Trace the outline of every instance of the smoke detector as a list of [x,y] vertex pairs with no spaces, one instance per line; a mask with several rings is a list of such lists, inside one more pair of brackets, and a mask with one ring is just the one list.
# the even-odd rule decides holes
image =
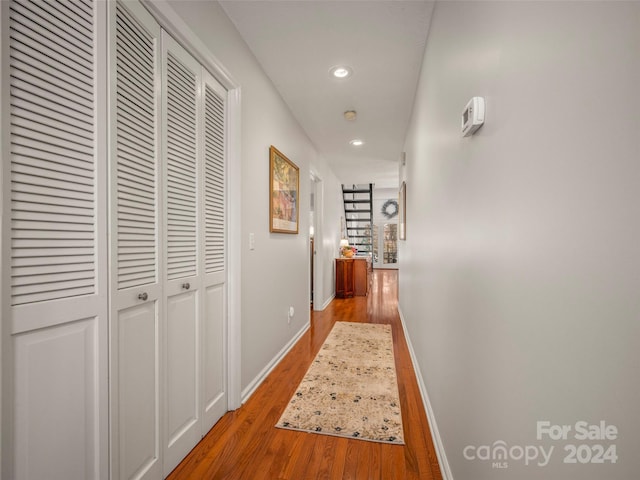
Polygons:
[[355,121],[357,114],[355,110],[349,110],[344,112],[344,116],[345,120],[350,121]]

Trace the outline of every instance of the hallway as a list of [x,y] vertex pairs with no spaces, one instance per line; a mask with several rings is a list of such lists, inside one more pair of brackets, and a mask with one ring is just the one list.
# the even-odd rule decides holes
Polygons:
[[[170,475],[169,480],[204,479],[254,480],[295,479],[387,479],[442,479],[440,472],[427,421],[397,309],[397,270],[374,270],[372,288],[368,296],[345,299],[335,299],[323,312],[312,312],[310,328],[244,405],[234,412],[228,412]],[[278,429],[274,426],[307,369],[336,321],[364,322],[390,324],[393,330],[394,346],[406,445],[401,446]]]

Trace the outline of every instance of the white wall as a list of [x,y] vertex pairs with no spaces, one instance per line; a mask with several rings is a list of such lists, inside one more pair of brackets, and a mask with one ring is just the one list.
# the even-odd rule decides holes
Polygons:
[[[309,231],[309,187],[310,165],[324,165],[314,147],[293,116],[218,3],[198,1],[171,1],[170,5],[178,13],[241,87],[242,104],[241,119],[242,190],[241,197],[242,222],[241,256],[242,260],[241,313],[242,370],[241,381],[243,391],[249,389],[294,336],[309,324],[309,268],[308,253]],[[300,168],[300,217],[299,235],[269,233],[269,145],[274,145]],[[296,312],[289,325],[287,321],[288,306],[293,306]],[[255,233],[255,250],[249,250],[249,233]]]
[[399,219],[397,215],[390,219],[387,219],[381,212],[383,206],[386,201],[391,200],[398,201],[398,194],[399,188],[374,188],[373,195],[373,220],[378,226],[387,223],[397,223]]
[[[400,304],[453,476],[457,480],[541,479],[626,480],[638,477],[640,442],[640,377],[640,299],[640,2],[441,2],[436,4],[411,124],[406,141],[407,164],[401,176],[407,181],[407,242],[400,242]],[[510,458],[506,469],[492,468],[492,461],[464,459],[465,446],[493,445],[500,440],[511,446],[555,447],[547,467]],[[617,445],[617,464],[563,464],[567,444]],[[459,136],[461,109],[475,95],[487,98],[487,122],[473,138]],[[585,441],[574,439],[576,421],[613,424],[620,430],[615,440]],[[537,439],[537,421],[573,426],[566,440]]]

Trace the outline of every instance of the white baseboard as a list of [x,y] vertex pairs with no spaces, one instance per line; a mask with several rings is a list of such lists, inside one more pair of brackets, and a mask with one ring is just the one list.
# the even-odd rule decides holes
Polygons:
[[307,330],[311,327],[308,321],[296,335],[288,342],[253,380],[249,384],[241,393],[241,403],[245,403],[271,372],[286,355]]
[[325,309],[335,298],[335,293],[329,297],[324,303],[319,310],[321,311]]
[[453,478],[436,422],[433,410],[427,393],[426,386],[424,382],[406,326],[400,306],[397,307],[405,337],[409,350],[414,370],[418,383],[428,421],[440,468],[443,480],[453,480]]

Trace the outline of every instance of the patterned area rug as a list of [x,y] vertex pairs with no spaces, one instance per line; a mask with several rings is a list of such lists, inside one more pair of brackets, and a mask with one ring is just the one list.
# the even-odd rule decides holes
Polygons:
[[390,325],[337,322],[330,333],[282,415],[276,426],[282,428],[389,443],[404,444],[402,423]]

